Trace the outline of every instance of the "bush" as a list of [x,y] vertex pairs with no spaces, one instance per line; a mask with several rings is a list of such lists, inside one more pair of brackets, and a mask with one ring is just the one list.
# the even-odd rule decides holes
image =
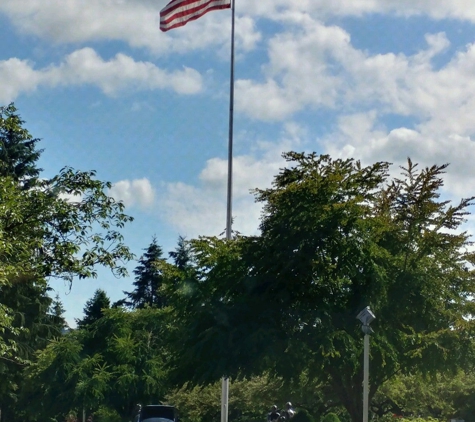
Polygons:
[[339,416],[334,413],[327,413],[321,420],[321,422],[340,422]]
[[309,413],[306,409],[300,409],[291,420],[291,422],[314,422],[314,419]]
[[120,415],[113,409],[112,409],[105,407],[101,407],[95,412],[94,417],[94,421],[97,422],[116,422],[121,420]]

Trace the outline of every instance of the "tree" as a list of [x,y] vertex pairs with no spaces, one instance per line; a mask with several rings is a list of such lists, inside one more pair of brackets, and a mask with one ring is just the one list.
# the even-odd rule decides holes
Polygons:
[[166,309],[149,308],[127,311],[122,308],[112,308],[105,311],[103,316],[90,324],[86,329],[74,330],[64,336],[49,343],[46,348],[38,352],[38,359],[27,370],[27,384],[23,398],[25,405],[26,419],[39,421],[63,418],[72,411],[80,411],[84,408],[94,411],[99,409],[101,414],[118,414],[124,420],[129,420],[136,403],[154,403],[163,400],[167,387],[165,370],[168,353],[165,333],[168,327],[168,313]]
[[104,316],[104,311],[110,308],[110,300],[105,291],[101,289],[97,289],[94,294],[92,298],[87,301],[85,306],[83,310],[84,314],[84,319],[77,319],[76,322],[79,328],[84,328],[89,326]]
[[105,191],[111,185],[94,179],[95,172],[83,172],[65,168],[53,179],[40,182],[37,189],[23,190],[9,177],[0,179],[0,199],[4,206],[0,210],[0,231],[7,241],[1,245],[2,252],[0,263],[4,277],[18,277],[24,274],[34,274],[40,277],[58,277],[71,281],[73,277],[85,278],[96,276],[95,266],[100,265],[108,267],[119,275],[126,275],[126,268],[119,263],[132,259],[132,255],[123,243],[123,238],[117,229],[133,219],[123,213],[123,205],[106,195]]
[[31,187],[34,182],[39,176],[41,170],[35,166],[43,150],[37,150],[36,145],[39,139],[33,138],[27,130],[23,128],[24,121],[20,117],[14,104],[3,107],[0,107],[0,177],[11,176],[14,180],[19,181],[27,187]]
[[190,266],[191,260],[191,251],[190,247],[189,242],[187,242],[185,238],[179,235],[177,246],[175,250],[168,253],[171,259],[172,258],[175,265],[178,269],[182,270],[186,270]]
[[[316,404],[317,400],[315,392],[315,385],[310,385],[301,382],[297,382],[291,385],[285,383],[283,379],[271,376],[268,372],[260,376],[238,380],[234,379],[230,380],[232,388],[229,398],[229,419],[238,422],[260,422],[264,420],[274,404],[281,408],[285,408],[285,403],[291,400],[293,404],[298,404],[299,409],[292,421],[303,422],[314,422],[314,419],[306,409],[311,409],[312,413],[316,410]],[[182,419],[191,422],[204,422],[219,419],[220,411],[221,381],[207,385],[191,388],[188,383],[168,393],[166,397],[166,403],[172,403],[179,409]]]
[[429,167],[421,170],[409,160],[400,178],[389,178],[389,164],[381,162],[365,167],[355,160],[334,160],[325,155],[289,153],[284,156],[290,164],[276,176],[271,188],[255,191],[257,201],[264,203],[259,236],[239,237],[231,242],[215,238],[203,238],[192,241],[192,253],[196,270],[196,281],[191,289],[184,283],[173,298],[178,323],[181,328],[177,333],[177,364],[199,384],[224,376],[243,377],[269,369],[289,380],[305,372],[310,378],[329,386],[329,393],[345,407],[353,422],[360,422],[362,413],[362,332],[355,315],[368,304],[377,313],[371,351],[371,399],[382,384],[396,374],[413,370],[430,371],[454,369],[472,354],[471,321],[473,306],[471,299],[475,289],[474,257],[468,235],[460,229],[473,198],[462,199],[458,205],[439,199],[446,165]]
[[159,244],[154,236],[151,243],[145,251],[144,255],[139,260],[139,265],[134,269],[135,279],[133,283],[135,289],[131,292],[124,292],[128,298],[122,301],[126,305],[133,308],[143,308],[147,306],[154,307],[163,307],[165,304],[165,299],[161,294],[160,290],[163,282],[163,275],[159,264],[166,261],[162,258],[163,251]]
[[420,417],[430,417],[442,420],[459,419],[470,420],[475,411],[475,377],[471,367],[453,374],[436,373],[428,377],[421,374],[400,375],[386,382],[378,392],[373,401],[373,408],[376,415],[392,414],[409,418]]
[[11,319],[9,327],[2,333],[2,342],[9,346],[5,354],[0,357],[0,406],[3,416],[7,420],[11,420],[13,416],[20,389],[24,383],[23,371],[26,366],[34,357],[36,350],[45,347],[49,339],[60,335],[60,328],[54,324],[48,311],[52,300],[48,295],[49,289],[45,280],[37,280],[24,278],[9,285],[0,285],[1,304],[7,308]]
[[53,323],[57,325],[60,328],[61,332],[68,327],[68,325],[64,317],[65,309],[60,299],[59,294],[56,294],[51,304],[49,312],[53,320]]
[[51,301],[47,294],[47,280],[51,277],[62,278],[70,282],[75,278],[95,277],[97,265],[108,267],[117,275],[126,275],[125,263],[134,257],[125,245],[119,230],[132,219],[124,213],[124,206],[107,195],[110,183],[96,180],[94,171],[77,171],[70,168],[63,168],[58,175],[50,179],[39,179],[40,169],[35,166],[41,151],[36,149],[37,141],[22,126],[24,122],[19,117],[14,106],[5,107],[0,107],[0,320],[0,379],[0,412],[15,398],[20,385],[16,382],[17,366],[26,365],[34,355],[34,350],[45,346],[47,340],[58,334],[58,326],[48,311]]

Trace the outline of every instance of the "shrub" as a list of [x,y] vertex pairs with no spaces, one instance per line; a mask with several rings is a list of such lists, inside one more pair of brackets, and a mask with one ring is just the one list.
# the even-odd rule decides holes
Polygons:
[[314,419],[309,413],[306,409],[300,409],[291,420],[291,422],[314,422]]
[[94,421],[97,422],[116,422],[121,420],[119,414],[113,409],[112,409],[105,407],[101,407],[96,411],[94,415]]
[[334,413],[328,413],[322,418],[321,422],[340,422],[340,420],[338,416]]

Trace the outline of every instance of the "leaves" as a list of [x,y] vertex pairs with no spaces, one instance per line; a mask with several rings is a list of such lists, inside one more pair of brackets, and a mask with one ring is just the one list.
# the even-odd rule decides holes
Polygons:
[[256,200],[264,204],[259,236],[239,237],[232,242],[214,238],[201,238],[192,242],[193,278],[181,282],[174,304],[179,327],[177,334],[185,345],[175,366],[187,369],[195,383],[205,383],[225,375],[236,377],[248,376],[269,368],[289,380],[305,372],[312,378],[329,384],[333,393],[356,421],[361,416],[362,334],[355,315],[368,304],[377,316],[372,337],[371,355],[372,367],[370,396],[374,395],[380,385],[396,374],[413,370],[429,371],[453,369],[461,365],[472,347],[471,330],[466,328],[466,318],[472,318],[474,287],[473,254],[465,252],[471,245],[470,237],[460,229],[474,198],[462,199],[457,206],[441,199],[442,177],[448,165],[430,167],[420,170],[410,159],[399,178],[389,178],[389,163],[381,162],[365,167],[355,160],[332,160],[330,156],[290,152],[284,155],[290,164],[275,177],[272,188],[255,190]]

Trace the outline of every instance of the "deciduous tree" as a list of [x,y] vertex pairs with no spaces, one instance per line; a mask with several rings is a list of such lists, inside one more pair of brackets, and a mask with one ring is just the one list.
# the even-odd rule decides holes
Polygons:
[[191,242],[197,280],[183,283],[174,299],[180,328],[176,339],[181,338],[178,365],[198,383],[217,379],[223,375],[244,376],[270,368],[289,380],[305,371],[312,378],[330,386],[331,394],[344,405],[354,422],[360,422],[362,415],[362,333],[355,315],[368,304],[376,315],[371,353],[371,398],[386,379],[417,368],[422,371],[456,368],[472,348],[469,317],[473,315],[472,296],[475,290],[474,255],[470,249],[470,238],[461,228],[473,198],[462,199],[457,205],[440,198],[446,164],[420,169],[409,160],[400,177],[390,178],[388,163],[380,162],[366,167],[351,159],[345,160],[311,154],[288,153],[284,156],[290,164],[275,177],[272,188],[255,191],[256,199],[264,205],[259,235],[230,241],[214,238],[202,238]]

